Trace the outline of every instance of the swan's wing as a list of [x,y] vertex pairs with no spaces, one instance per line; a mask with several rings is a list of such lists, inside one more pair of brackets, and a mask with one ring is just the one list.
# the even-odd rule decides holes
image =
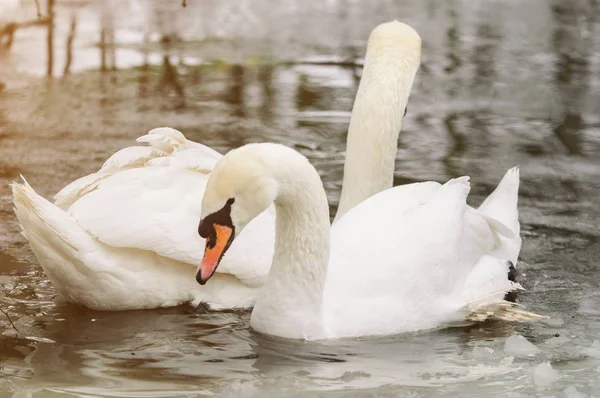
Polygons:
[[148,165],[153,166],[164,166],[184,168],[203,173],[209,173],[214,168],[220,157],[209,155],[207,156],[206,148],[193,148],[175,152],[168,156],[156,157],[148,161]]
[[349,211],[332,229],[331,240],[331,259],[327,283],[337,283],[336,291],[344,295],[352,295],[359,291],[362,297],[377,297],[393,295],[400,290],[409,291],[422,289],[444,291],[448,289],[449,270],[458,262],[461,231],[466,205],[465,200],[470,189],[467,177],[448,182],[444,186],[431,182],[406,185],[389,189],[370,198]]
[[134,146],[121,149],[114,154],[107,160],[99,171],[80,178],[70,183],[55,195],[55,205],[64,210],[68,209],[73,203],[83,196],[100,181],[120,171],[131,168],[143,167],[150,161],[158,157],[166,156],[166,153],[155,148],[151,147]]
[[[197,266],[202,259],[205,241],[199,237],[197,230],[200,217],[202,199],[209,173],[177,166],[166,165],[125,170],[99,181],[92,190],[73,204],[67,211],[82,228],[104,243],[113,247],[134,248],[154,252],[164,257]],[[218,272],[232,274],[249,286],[260,286],[268,272],[272,256],[274,236],[274,211],[270,209],[250,224],[238,240],[240,244],[231,248],[224,258]]]
[[400,290],[409,295],[413,294],[441,296],[450,292],[465,281],[470,271],[482,254],[493,249],[495,234],[486,221],[466,205],[466,197],[470,188],[467,176],[450,181],[442,186],[432,182],[396,187],[373,196],[350,211],[332,229],[332,246],[329,281],[337,284],[336,291],[351,295],[359,291],[365,297],[393,296]]
[[200,214],[201,202],[208,175],[178,167],[144,167],[119,172],[96,183],[93,189],[78,200],[67,211],[82,228],[104,243],[114,247],[129,247],[156,252],[160,255],[186,263],[195,264],[198,259],[202,257],[203,246],[196,232]]
[[496,252],[496,256],[500,256],[508,259],[514,264],[516,264],[521,247],[520,226],[518,219],[518,209],[517,204],[518,200],[519,180],[519,168],[515,167],[507,171],[505,175],[492,194],[490,194],[478,209],[479,213],[498,221],[511,230],[512,236],[506,234],[501,239],[501,244]]
[[[70,183],[55,195],[55,205],[62,209],[66,210],[76,201],[95,188],[96,184],[100,181],[124,170],[158,164],[166,165],[175,164],[195,170],[210,171],[221,157],[219,153],[204,145],[186,139],[182,133],[174,129],[166,127],[153,129],[135,141],[142,143],[147,143],[149,146],[134,146],[121,149],[108,158],[98,172],[80,178]],[[173,157],[178,159],[174,161],[168,161]]]
[[193,141],[187,140],[183,134],[177,130],[167,127],[161,127],[150,130],[147,134],[136,139],[137,142],[146,143],[152,147],[167,153],[171,153],[176,150],[191,149],[202,150],[204,157],[211,157],[218,160],[222,155],[211,148],[199,143]]

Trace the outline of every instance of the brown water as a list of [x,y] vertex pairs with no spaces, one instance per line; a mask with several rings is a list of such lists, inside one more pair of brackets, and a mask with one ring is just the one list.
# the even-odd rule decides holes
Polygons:
[[[7,311],[18,333],[0,313],[0,396],[290,396],[508,396],[600,396],[600,112],[600,5],[593,1],[508,0],[464,1],[281,1],[189,0],[185,10],[176,1],[123,1],[103,9],[100,3],[58,1],[56,16],[54,81],[45,79],[46,28],[18,30],[11,53],[0,55],[0,80],[7,86],[0,94],[0,308]],[[518,278],[527,290],[517,299],[529,309],[552,316],[552,321],[530,325],[494,324],[385,338],[309,343],[292,342],[260,336],[248,329],[249,313],[211,313],[189,307],[115,313],[95,312],[63,302],[45,277],[20,232],[12,210],[8,183],[23,174],[39,193],[49,197],[73,179],[96,170],[107,157],[153,127],[168,125],[222,152],[249,142],[272,141],[292,146],[306,155],[321,173],[334,211],[340,191],[346,133],[366,39],[375,24],[395,18],[413,25],[423,37],[423,59],[400,138],[395,184],[428,180],[444,181],[462,175],[472,176],[471,204],[480,204],[508,168],[520,163],[522,180],[520,202],[523,242]],[[513,358],[504,352],[505,338],[518,332],[542,349],[531,358]],[[103,12],[105,32],[114,31],[116,46],[104,54],[107,69],[114,63],[117,71],[98,72],[102,57],[97,45]],[[545,387],[533,380],[533,366],[549,361],[561,379]],[[62,78],[71,14],[78,19],[70,76]],[[171,80],[162,55],[166,53],[177,77]],[[171,35],[169,45],[160,44],[161,35]]]

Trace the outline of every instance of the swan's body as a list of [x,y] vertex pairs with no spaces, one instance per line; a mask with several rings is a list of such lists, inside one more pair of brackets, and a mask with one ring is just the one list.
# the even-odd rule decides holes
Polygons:
[[[515,309],[503,299],[505,293],[521,287],[508,280],[508,259],[498,255],[502,237],[512,238],[514,233],[509,227],[480,213],[465,204],[470,187],[466,176],[441,185],[434,182],[417,183],[393,188],[375,195],[352,209],[330,229],[327,199],[318,173],[303,156],[288,148],[277,144],[251,144],[230,152],[217,165],[211,174],[203,200],[201,233],[209,242],[197,279],[205,284],[219,262],[213,251],[236,247],[235,236],[258,214],[274,202],[276,210],[276,243],[272,266],[266,282],[260,292],[251,317],[251,326],[257,331],[288,338],[318,339],[392,334],[433,328],[452,323],[496,317],[504,319],[524,319],[536,316]],[[508,172],[499,188],[487,201],[490,206],[505,196],[516,196],[518,188],[518,173],[516,169]],[[506,217],[516,221],[516,207]],[[214,214],[220,214],[219,221],[214,221]]]
[[27,184],[13,184],[15,211],[24,233],[41,265],[58,292],[67,299],[94,309],[117,310],[164,307],[189,302],[196,304],[202,302],[215,309],[252,306],[258,289],[263,283],[271,261],[274,236],[274,216],[272,208],[261,215],[240,240],[241,247],[222,260],[225,266],[217,276],[217,283],[210,287],[200,287],[194,280],[194,271],[202,257],[204,244],[197,234],[201,199],[210,172],[221,155],[207,147],[187,140],[179,131],[159,127],[137,141],[149,143],[147,147],[128,147],[114,154],[98,172],[74,181],[58,193],[54,205],[41,197]]

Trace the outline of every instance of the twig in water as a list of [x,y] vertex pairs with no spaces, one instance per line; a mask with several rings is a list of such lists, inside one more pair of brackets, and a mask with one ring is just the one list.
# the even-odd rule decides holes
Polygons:
[[41,9],[40,7],[39,0],[35,0],[36,9],[37,11],[37,15],[38,19],[41,19],[42,17]]
[[21,333],[18,329],[14,324],[12,320],[8,314],[8,313],[4,311],[4,310],[0,308],[0,310],[6,317],[12,326],[19,334]]

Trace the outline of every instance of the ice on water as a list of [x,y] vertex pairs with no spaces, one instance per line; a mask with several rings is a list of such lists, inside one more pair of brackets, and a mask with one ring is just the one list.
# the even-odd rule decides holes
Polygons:
[[542,351],[524,337],[520,335],[512,335],[507,339],[505,343],[504,350],[507,355],[518,357],[532,357],[536,355]]
[[570,386],[565,389],[565,397],[568,398],[586,398],[587,396],[578,390],[577,389],[575,386]]
[[539,387],[545,387],[549,386],[555,382],[560,379],[560,374],[553,368],[549,362],[545,362],[540,364],[533,367],[531,373],[534,384]]

